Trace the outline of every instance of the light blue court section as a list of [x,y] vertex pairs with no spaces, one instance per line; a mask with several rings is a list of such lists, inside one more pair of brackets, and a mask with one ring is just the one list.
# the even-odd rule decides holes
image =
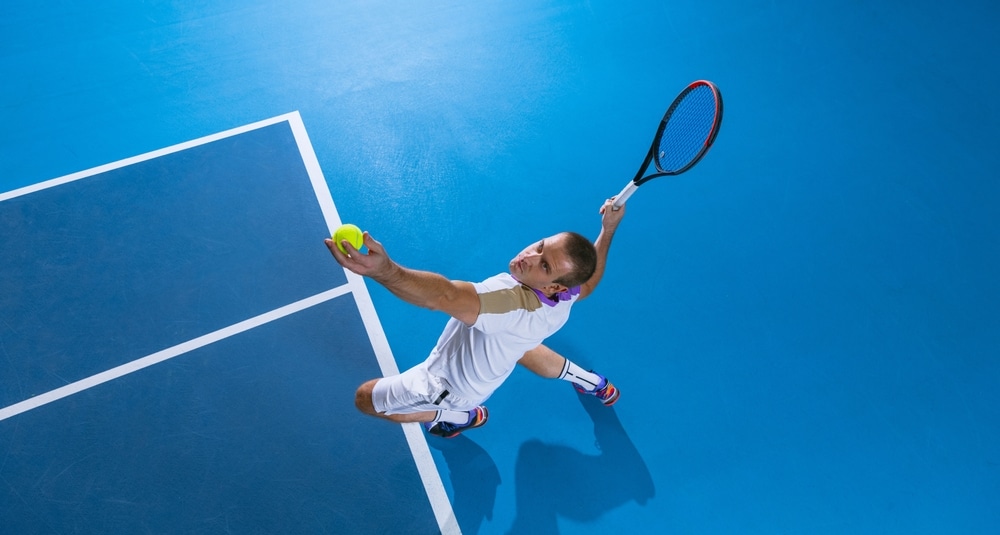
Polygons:
[[363,281],[338,267],[321,241],[340,222],[298,115],[291,114],[0,195],[0,236],[6,253],[0,274],[6,289],[0,297],[0,345],[4,353],[0,405],[0,515],[10,533],[104,533],[237,531],[243,533],[347,532],[358,528],[389,532],[435,533],[455,524],[420,429],[379,424],[353,410],[353,390],[361,382],[396,370]]
[[[599,205],[633,177],[668,102],[693,79],[709,79],[721,87],[726,107],[721,133],[706,158],[684,177],[651,181],[632,196],[602,284],[551,342],[552,347],[614,379],[623,395],[611,413],[587,405],[569,387],[518,371],[490,401],[491,423],[455,441],[426,441],[463,533],[1000,533],[1000,247],[1000,150],[998,3],[985,0],[890,2],[513,0],[504,2],[259,0],[110,2],[0,3],[0,191],[8,191],[298,110],[341,217],[368,230],[403,265],[436,271],[455,279],[480,280],[498,272],[527,243],[566,228],[596,237]],[[424,360],[445,322],[442,315],[408,306],[374,283],[370,297],[399,368]],[[268,292],[244,286],[213,294],[227,310],[200,315],[213,326],[259,314]],[[213,251],[194,240],[190,259],[171,257],[172,267],[224,284],[218,273],[192,265]],[[318,219],[300,254],[316,255],[317,271],[333,268],[315,247],[328,228]],[[46,370],[13,367],[0,355],[0,384],[11,384],[6,369],[62,385]],[[135,304],[133,321],[172,341],[172,326],[154,325]],[[257,239],[241,228],[221,233],[221,244]],[[288,281],[308,295],[321,278]],[[179,357],[136,373],[147,374],[185,362]],[[81,481],[49,478],[52,493]],[[248,257],[250,272],[278,260]],[[18,417],[39,418],[59,402],[25,413]],[[116,298],[126,307],[134,286],[123,286]],[[3,263],[19,258],[2,243]],[[221,197],[205,204],[236,210]],[[13,462],[5,442],[0,466]],[[351,413],[349,399],[331,403]],[[337,425],[329,437],[351,433]]]

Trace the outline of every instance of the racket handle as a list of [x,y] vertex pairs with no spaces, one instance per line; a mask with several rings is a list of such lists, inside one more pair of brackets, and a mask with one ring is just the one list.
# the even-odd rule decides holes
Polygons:
[[634,181],[630,181],[618,195],[614,198],[613,205],[613,210],[617,210],[621,208],[632,194],[636,191],[638,187]]

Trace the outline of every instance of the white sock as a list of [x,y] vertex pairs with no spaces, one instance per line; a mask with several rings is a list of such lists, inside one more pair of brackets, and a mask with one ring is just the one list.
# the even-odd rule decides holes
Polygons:
[[600,386],[601,377],[593,372],[584,370],[567,358],[559,379],[569,381],[581,386],[588,391],[592,391]]
[[434,419],[431,423],[444,422],[459,425],[463,425],[469,423],[472,418],[471,411],[455,411],[442,409],[437,411],[437,413]]

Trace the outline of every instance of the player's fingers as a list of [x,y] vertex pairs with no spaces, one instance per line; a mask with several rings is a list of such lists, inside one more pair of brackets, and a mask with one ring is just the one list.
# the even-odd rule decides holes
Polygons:
[[368,247],[369,251],[373,251],[379,254],[384,254],[385,250],[381,243],[376,240],[366,231],[363,234],[363,242],[364,246]]
[[333,239],[328,238],[323,241],[331,253],[338,262],[342,264],[345,259],[346,261],[346,256],[338,249],[337,245]]
[[347,253],[347,256],[354,258],[360,253],[358,249],[354,247],[354,246],[349,240],[345,239],[340,241],[341,243]]

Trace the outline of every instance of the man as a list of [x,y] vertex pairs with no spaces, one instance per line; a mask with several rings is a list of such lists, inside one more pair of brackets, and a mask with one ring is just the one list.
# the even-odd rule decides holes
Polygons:
[[411,304],[444,312],[452,316],[426,361],[396,376],[370,380],[358,388],[355,401],[360,412],[401,423],[422,422],[430,434],[451,438],[465,430],[485,425],[489,413],[482,404],[502,383],[519,363],[540,376],[571,381],[579,392],[597,396],[607,406],[617,401],[620,392],[604,376],[585,370],[543,345],[542,341],[564,325],[574,302],[591,294],[602,278],[612,237],[626,210],[613,210],[610,199],[601,207],[602,229],[594,244],[575,232],[560,233],[530,245],[509,262],[509,271],[476,283],[452,281],[439,274],[405,268],[392,261],[381,244],[365,232],[363,237],[369,253],[363,255],[345,239],[346,256],[332,239],[324,240],[334,258],[345,268],[379,282],[398,297]]

